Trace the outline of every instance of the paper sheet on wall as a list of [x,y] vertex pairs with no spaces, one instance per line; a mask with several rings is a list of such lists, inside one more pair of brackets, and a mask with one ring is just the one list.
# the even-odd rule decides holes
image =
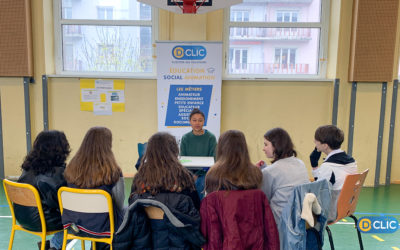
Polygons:
[[93,105],[93,113],[96,115],[112,115],[112,105],[110,103],[102,102],[94,102]]
[[80,96],[80,107],[81,111],[93,111],[97,115],[110,115],[114,112],[125,112],[125,97],[124,93],[125,83],[123,80],[112,80],[90,79],[81,79],[80,82],[81,95]]

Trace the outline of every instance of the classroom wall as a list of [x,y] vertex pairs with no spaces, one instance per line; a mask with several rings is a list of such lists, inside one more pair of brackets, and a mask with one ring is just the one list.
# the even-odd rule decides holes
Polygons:
[[[352,1],[331,1],[331,9],[327,66],[329,81],[244,81],[224,80],[222,84],[221,119],[221,132],[231,129],[239,129],[245,133],[253,162],[266,159],[262,151],[263,135],[268,129],[279,126],[288,130],[295,144],[299,157],[310,167],[308,157],[314,146],[313,141],[314,130],[320,125],[331,123],[333,92],[333,79],[340,78],[338,125],[348,135],[351,86],[347,81],[351,31]],[[146,141],[157,129],[157,119],[156,80],[125,79],[126,110],[122,113],[115,113],[111,116],[94,116],[93,113],[80,111],[79,100],[79,78],[67,78],[51,77],[48,82],[49,110],[49,128],[63,130],[66,134],[72,149],[71,157],[76,152],[87,129],[93,126],[107,126],[113,131],[113,150],[125,176],[132,176],[135,172],[133,165],[137,159],[137,143]],[[42,75],[54,75],[54,51],[52,17],[52,0],[32,1],[34,59],[35,83],[30,85],[31,97],[32,141],[43,128]],[[360,170],[370,168],[366,184],[372,186],[375,174],[381,95],[381,83],[359,83],[358,87],[355,119],[353,155],[359,163]],[[24,104],[22,78],[0,78],[0,89],[2,105],[5,166],[5,176],[21,174],[19,169],[26,152]],[[160,11],[159,20],[159,40],[223,41],[224,9],[201,15],[182,15]],[[388,83],[380,184],[383,184],[385,175],[391,101],[392,83]],[[400,161],[396,156],[400,149],[400,122],[397,122],[395,132],[392,171],[392,181],[400,180]],[[347,150],[347,137],[342,147]]]
[[1,111],[2,121],[3,147],[4,158],[5,172],[5,176],[15,176],[20,174],[19,165],[22,161],[26,153],[25,119],[24,96],[23,81],[19,78],[10,78],[0,77],[0,84]]

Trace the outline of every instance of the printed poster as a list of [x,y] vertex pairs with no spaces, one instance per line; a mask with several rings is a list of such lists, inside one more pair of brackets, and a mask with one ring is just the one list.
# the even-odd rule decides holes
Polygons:
[[114,112],[125,112],[125,97],[124,92],[125,84],[124,80],[113,80],[91,79],[80,79],[80,91],[81,89],[80,103],[81,111],[92,111],[96,115],[110,115]]
[[183,135],[191,130],[189,119],[190,112],[195,108],[199,108],[205,115],[205,121],[204,128],[212,132],[218,140],[220,129],[221,95],[222,71],[222,42],[157,42],[157,74],[158,124],[158,130],[170,132],[179,140]]

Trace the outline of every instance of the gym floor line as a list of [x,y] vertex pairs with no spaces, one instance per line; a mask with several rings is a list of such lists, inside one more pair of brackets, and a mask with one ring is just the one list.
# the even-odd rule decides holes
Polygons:
[[[358,218],[365,216],[391,216],[400,221],[400,185],[393,184],[388,186],[381,186],[376,188],[370,187],[364,187],[361,193],[355,215]],[[336,250],[354,250],[359,249],[357,234],[351,219],[346,219],[330,226],[332,233]],[[388,234],[370,234],[362,233],[364,249],[400,250],[400,229],[394,233]],[[2,185],[0,191],[0,249],[7,249],[9,241],[11,224],[11,216]],[[37,244],[39,237],[24,232],[18,231],[15,235],[13,250],[19,250],[38,249]],[[126,204],[129,195],[132,179],[127,177],[125,180],[125,188]],[[325,231],[324,245],[323,250],[330,250],[329,240]],[[70,250],[80,250],[80,243],[74,245],[70,245]],[[89,243],[85,244],[88,248]]]

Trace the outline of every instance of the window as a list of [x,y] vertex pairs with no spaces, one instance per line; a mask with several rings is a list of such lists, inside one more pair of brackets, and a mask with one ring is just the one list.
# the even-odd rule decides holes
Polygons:
[[[232,11],[231,20],[231,21],[238,22],[248,22],[249,20],[249,15],[250,15],[249,11],[241,11],[237,10],[239,11]],[[236,36],[246,36],[247,34],[247,29],[245,28],[234,28],[233,35]]]
[[72,18],[72,8],[70,7],[63,7],[63,17],[68,19]]
[[74,56],[73,48],[73,44],[64,44],[63,49],[64,53],[66,56],[64,58],[64,62],[65,68],[69,70],[73,70],[74,65],[73,60]]
[[111,6],[98,6],[97,9],[97,19],[102,20],[112,20],[113,18],[113,7]]
[[56,74],[75,75],[113,75],[117,74],[133,77],[153,77],[155,73],[155,64],[153,60],[152,45],[156,39],[155,34],[157,19],[156,12],[149,6],[134,0],[88,0],[82,1],[56,0],[54,6],[56,45]]
[[239,48],[235,48],[230,50],[230,66],[231,64],[230,72],[235,72],[246,73],[248,67],[247,66],[247,55],[248,51],[247,49]]
[[231,6],[226,19],[225,32],[227,63],[224,75],[228,78],[244,77],[265,78],[325,78],[326,64],[328,25],[330,0],[244,0],[241,4]]
[[305,64],[296,63],[296,50],[298,49],[292,48],[275,48],[274,63],[273,68],[272,66],[273,71],[269,73],[276,74],[306,74],[308,71],[308,66],[309,65]]
[[296,11],[277,11],[276,17],[277,17],[276,21],[279,22],[297,22],[297,18],[298,14]]

